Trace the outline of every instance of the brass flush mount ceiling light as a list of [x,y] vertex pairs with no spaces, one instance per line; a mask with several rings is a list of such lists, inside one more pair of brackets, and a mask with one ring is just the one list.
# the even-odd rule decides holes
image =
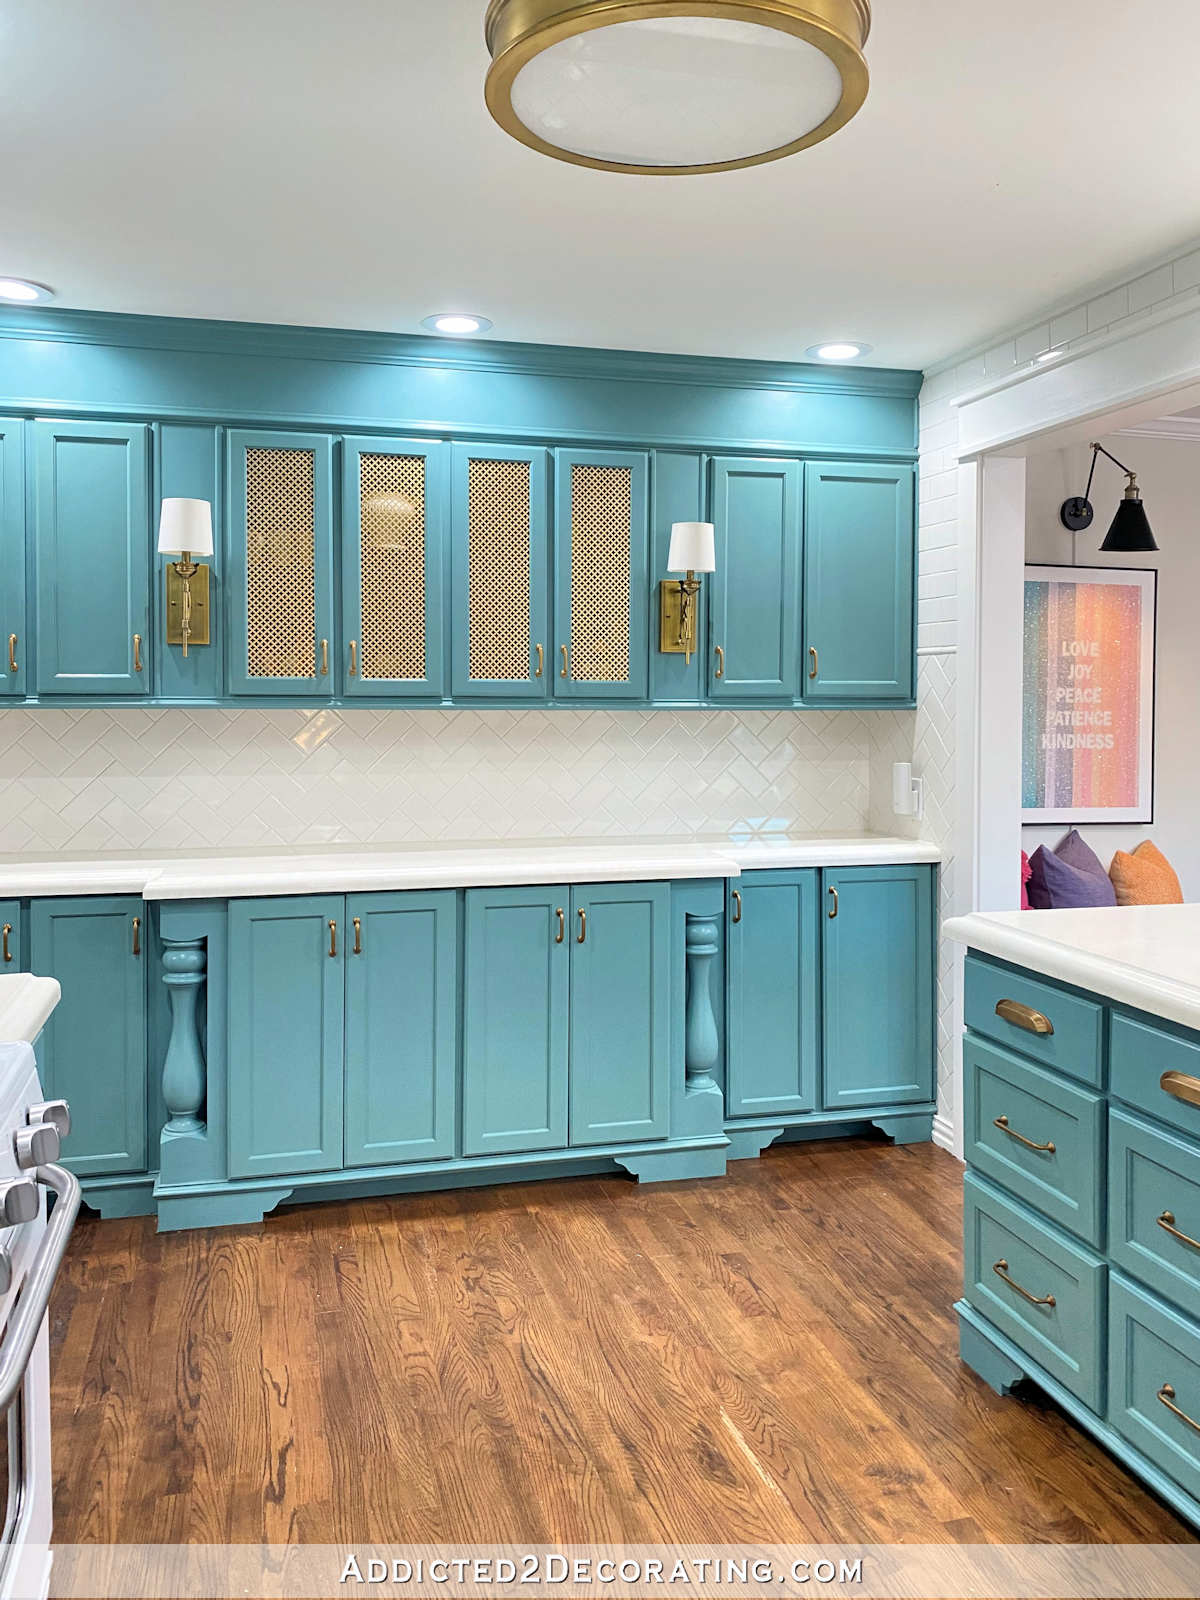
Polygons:
[[492,61],[485,87],[487,106],[500,126],[526,145],[557,159],[603,170],[650,175],[676,175],[728,171],[785,157],[827,138],[851,119],[865,101],[869,79],[863,51],[871,23],[869,0],[516,0],[491,0],[484,24]]

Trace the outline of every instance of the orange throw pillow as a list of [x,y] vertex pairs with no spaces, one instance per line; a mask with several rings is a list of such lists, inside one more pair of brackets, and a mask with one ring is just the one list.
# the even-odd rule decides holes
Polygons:
[[1165,856],[1151,841],[1143,841],[1132,854],[1120,851],[1115,854],[1110,867],[1110,874],[1119,906],[1130,906],[1184,903],[1184,898],[1178,877]]

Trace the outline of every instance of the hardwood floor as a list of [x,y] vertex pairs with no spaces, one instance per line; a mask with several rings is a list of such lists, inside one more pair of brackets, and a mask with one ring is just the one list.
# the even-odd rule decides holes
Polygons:
[[952,1303],[959,1291],[961,1167],[932,1145],[900,1148],[864,1140],[785,1146],[732,1166],[727,1181],[641,1189],[622,1178],[586,1179],[292,1208],[254,1228],[157,1236],[152,1220],[80,1223],[52,1305],[56,1539],[63,1542],[439,1541],[565,1543],[606,1540],[696,1542],[1191,1541],[1191,1532],[1043,1399],[999,1399],[958,1361]]

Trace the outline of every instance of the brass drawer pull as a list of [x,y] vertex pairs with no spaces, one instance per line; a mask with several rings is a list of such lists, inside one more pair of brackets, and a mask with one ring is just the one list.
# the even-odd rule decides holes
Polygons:
[[1200,1079],[1177,1071],[1169,1071],[1162,1074],[1160,1081],[1160,1088],[1167,1093],[1184,1102],[1196,1106],[1200,1106]]
[[133,636],[133,665],[135,673],[141,673],[143,670],[142,651],[142,636],[136,632]]
[[362,927],[361,918],[357,917],[352,918],[352,923],[354,930],[354,936],[353,955],[362,955],[362,941],[361,937]]
[[357,662],[358,648],[357,641],[351,640],[349,646],[349,675],[353,676],[357,675],[358,666]]
[[739,891],[733,889],[732,896],[734,904],[734,914],[732,918],[733,925],[739,924],[742,919],[742,897]]
[[568,675],[568,653],[566,645],[560,645],[561,657],[561,663],[560,678],[566,679]]
[[5,963],[11,963],[14,958],[10,946],[10,940],[13,930],[12,924],[5,923],[0,934],[0,943],[2,943],[2,958]]
[[1164,1211],[1156,1220],[1158,1225],[1175,1238],[1195,1249],[1200,1250],[1200,1242],[1181,1231],[1175,1226],[1176,1216],[1170,1211]]
[[327,676],[329,671],[329,643],[327,639],[320,640],[320,676]]
[[565,939],[565,914],[563,908],[556,908],[555,912],[555,916],[557,920],[557,931],[555,939],[555,943],[561,945]]
[[542,643],[536,643],[535,648],[537,659],[537,665],[534,675],[535,679],[540,679],[543,677],[544,665],[544,649]]
[[579,909],[578,913],[579,923],[579,931],[577,935],[577,943],[581,945],[585,943],[587,934],[587,915],[585,909]]
[[17,633],[10,633],[8,640],[8,654],[9,668],[10,672],[15,674],[18,670],[18,663],[16,657],[16,649],[18,638]]
[[716,645],[715,650],[717,661],[717,665],[715,673],[715,677],[718,681],[724,678],[725,668],[725,655],[722,647]]
[[809,675],[810,680],[815,680],[819,674],[819,657],[817,648],[809,646],[809,652],[811,664]]
[[1007,1115],[1002,1115],[993,1120],[993,1125],[1021,1144],[1035,1151],[1047,1153],[1056,1153],[1056,1147],[1053,1141],[1042,1143],[1035,1142],[1017,1132],[1010,1127]]
[[1164,1383],[1157,1392],[1157,1398],[1168,1410],[1195,1431],[1200,1432],[1200,1424],[1177,1406],[1174,1402],[1176,1397],[1176,1392],[1170,1383]]
[[827,890],[832,902],[830,910],[828,912],[828,919],[833,920],[839,916],[839,895],[837,887],[831,887]]
[[1008,1263],[1006,1259],[1002,1258],[993,1264],[993,1272],[1019,1294],[1030,1304],[1051,1307],[1056,1307],[1056,1300],[1053,1294],[1041,1297],[1034,1296],[1008,1276]]
[[132,920],[132,955],[137,958],[141,953],[141,941],[140,937],[141,929],[141,916],[134,916]]
[[337,956],[337,925],[336,921],[331,919],[328,924],[330,939],[328,954],[331,959]]
[[1041,1036],[1048,1036],[1054,1033],[1053,1025],[1048,1017],[1029,1006],[1014,1000],[1006,998],[998,1001],[995,1007],[995,1014],[1002,1019],[1028,1032]]

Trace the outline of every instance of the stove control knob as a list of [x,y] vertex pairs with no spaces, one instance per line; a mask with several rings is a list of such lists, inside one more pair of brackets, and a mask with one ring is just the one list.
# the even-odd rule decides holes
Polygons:
[[54,1125],[38,1124],[17,1129],[14,1135],[14,1147],[18,1168],[25,1170],[57,1161],[60,1153],[60,1137]]
[[7,1295],[12,1285],[13,1273],[11,1256],[7,1250],[0,1250],[0,1296]]
[[66,1100],[57,1099],[31,1105],[28,1110],[27,1121],[30,1125],[41,1123],[52,1125],[56,1128],[61,1140],[67,1138],[71,1128],[71,1120],[69,1104]]
[[40,1198],[36,1184],[29,1179],[16,1179],[0,1185],[0,1226],[16,1226],[33,1220],[39,1214]]

